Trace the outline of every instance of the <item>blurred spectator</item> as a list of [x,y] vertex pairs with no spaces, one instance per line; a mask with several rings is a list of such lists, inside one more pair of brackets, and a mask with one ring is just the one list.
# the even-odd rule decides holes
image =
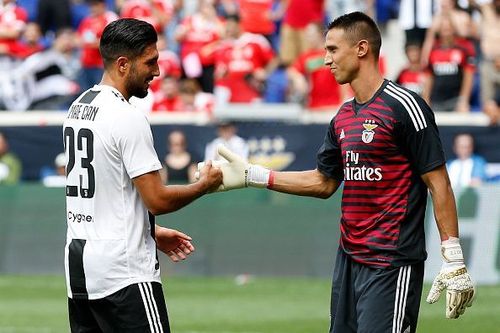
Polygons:
[[181,67],[179,59],[177,54],[168,49],[166,37],[160,34],[158,37],[157,47],[159,51],[158,65],[160,70],[160,75],[154,79],[151,83],[150,87],[154,94],[158,93],[161,87],[161,83],[164,77],[169,76],[176,78],[181,78]]
[[263,36],[246,32],[242,33],[238,16],[229,16],[226,20],[226,38],[219,47],[216,53],[215,61],[216,65],[215,76],[216,85],[215,92],[217,103],[223,104],[228,102],[235,103],[247,103],[261,100],[267,75],[267,71],[273,59],[274,54],[269,42]]
[[383,33],[386,29],[387,23],[393,19],[398,18],[399,12],[400,0],[367,0],[366,2],[370,4],[370,7],[374,8],[374,14],[369,14],[371,13],[365,12],[365,13],[371,16],[376,20],[377,24]]
[[474,139],[471,134],[466,133],[462,133],[455,136],[454,141],[453,148],[456,158],[447,162],[447,166],[451,183],[453,189],[457,191],[466,187],[477,186],[486,180],[486,162],[483,157],[474,154]]
[[76,77],[79,69],[75,52],[76,45],[75,40],[75,32],[70,28],[66,28],[58,31],[51,48],[47,50],[34,54],[29,57],[18,66],[12,73],[14,79],[23,82],[17,86],[25,88],[22,92],[25,98],[25,105],[18,104],[17,109],[46,110],[65,110],[80,91],[79,86],[76,81]]
[[12,45],[11,51],[11,55],[14,57],[23,59],[33,54],[41,51],[44,49],[44,45],[42,42],[42,33],[38,24],[33,22],[27,23],[21,37],[16,43]]
[[281,28],[281,36],[280,57],[283,62],[288,65],[292,63],[298,56],[306,50],[305,28],[310,23],[323,23],[325,17],[324,0],[310,0],[306,1],[300,0],[283,0],[284,11],[284,16]]
[[71,15],[70,4],[70,0],[38,0],[37,16],[36,20],[40,27],[43,35],[46,35],[48,31],[55,32],[63,28],[71,27],[72,20]]
[[27,12],[21,7],[16,5],[16,0],[3,0],[0,4],[0,54],[5,54],[10,56],[14,56],[13,51],[18,41],[27,22]]
[[163,160],[163,164],[164,168],[162,176],[165,183],[190,183],[195,181],[196,163],[197,162],[187,150],[187,144],[185,134],[179,130],[175,130],[168,135],[167,143],[168,151]]
[[152,108],[152,112],[165,111],[183,111],[183,103],[179,93],[179,86],[178,79],[174,77],[170,76],[166,76],[162,79],[160,91],[155,94],[154,102]]
[[408,61],[408,62],[398,75],[396,82],[400,85],[420,95],[422,95],[426,78],[425,72],[422,68],[421,63],[421,47],[419,43],[414,42],[410,42],[405,45],[405,51]]
[[80,89],[85,90],[100,82],[103,72],[103,65],[99,50],[99,44],[100,38],[105,26],[119,17],[113,12],[107,10],[105,0],[88,0],[90,11],[90,15],[82,20],[77,30],[80,41],[81,49],[81,63],[82,69],[79,78]]
[[66,187],[66,176],[65,171],[66,161],[66,157],[64,152],[57,155],[54,161],[54,167],[48,170],[44,170],[44,174],[42,176],[42,182],[44,186],[49,187]]
[[9,147],[8,140],[5,134],[0,131],[0,185],[10,185],[17,184],[20,180],[22,170],[22,166],[20,161],[18,157],[13,153],[9,151]]
[[16,4],[24,9],[27,13],[27,21],[30,22],[36,22],[37,17],[38,13],[38,1],[36,0],[16,0]]
[[492,125],[497,124],[500,120],[500,112],[499,108],[500,98],[500,0],[488,1],[478,1],[473,2],[478,5],[482,16],[481,23],[481,46],[482,56],[480,66],[480,70],[481,102],[485,113],[490,119]]
[[405,32],[405,43],[423,45],[427,30],[431,25],[434,11],[433,4],[436,2],[433,0],[401,0],[400,4],[399,19],[399,25]]
[[282,22],[284,14],[284,3],[280,0],[273,0],[272,10],[271,17],[275,28],[273,33],[271,36],[271,44],[274,51],[279,53],[279,48],[281,43],[280,39],[281,29]]
[[424,89],[423,96],[426,101],[433,106],[434,111],[445,111],[470,112],[469,101],[471,94],[476,61],[474,47],[471,42],[465,39],[457,37],[453,21],[450,17],[445,17],[440,18],[439,37],[429,56],[428,67],[429,75],[427,75],[426,83]]
[[306,107],[312,110],[330,110],[340,104],[345,99],[345,89],[338,84],[331,73],[330,68],[324,65],[324,41],[322,24],[316,23],[312,23],[307,26],[305,33],[307,49],[304,53],[300,54],[298,58],[288,70],[288,74],[291,80],[294,90],[304,97],[306,101]]
[[174,13],[174,7],[172,2],[168,0],[127,0],[125,1],[121,1],[121,7],[120,16],[123,18],[134,18],[142,20],[152,24],[155,29],[158,33],[162,33]]
[[245,159],[248,159],[249,155],[249,148],[247,142],[242,138],[237,135],[237,128],[235,124],[231,122],[227,121],[222,121],[217,124],[217,138],[208,143],[205,148],[205,152],[204,161],[213,160],[218,160],[222,159],[217,152],[217,146],[223,145],[230,149],[231,151]]
[[218,15],[222,17],[225,17],[238,14],[238,5],[240,0],[211,0],[211,1],[215,6]]
[[279,62],[274,70],[272,70],[267,77],[265,85],[265,89],[263,99],[265,103],[287,103],[290,99],[289,85],[286,65],[281,62]]
[[458,0],[440,0],[439,3],[440,4],[438,13],[433,16],[431,27],[426,31],[426,35],[422,49],[422,57],[423,65],[426,65],[431,51],[434,47],[436,38],[442,28],[442,21],[444,20],[449,21],[450,19],[455,31],[455,35],[464,39],[473,39],[477,38],[477,27],[470,15],[470,14],[458,6]]
[[355,11],[359,11],[364,12],[371,17],[373,17],[373,0],[327,0],[326,3],[328,13],[330,18],[334,18],[341,15],[351,12]]
[[222,20],[218,17],[214,7],[210,0],[200,0],[198,10],[191,16],[186,17],[177,28],[176,35],[176,39],[180,43],[181,53],[181,62],[184,73],[187,78],[197,78],[204,92],[213,92],[214,86],[214,53],[224,30],[224,26]]
[[[494,66],[488,74],[489,78],[492,82],[486,82],[485,83],[484,89],[482,85],[483,93],[483,109],[484,113],[488,116],[490,121],[490,125],[497,125],[500,121],[500,107],[499,109],[500,101],[500,55],[495,58],[494,62]],[[487,81],[487,79],[483,80]]]
[[272,9],[273,5],[273,0],[239,0],[239,15],[241,19],[241,29],[245,32],[260,34],[264,35],[271,44],[271,36],[275,30],[275,26],[273,20],[273,13]]
[[0,48],[0,54],[3,54],[5,51],[11,57],[19,59],[23,59],[31,55],[44,49],[44,45],[42,42],[42,33],[38,24],[32,22],[27,24],[23,31],[20,38],[8,48]]
[[199,84],[196,80],[192,79],[185,79],[180,82],[180,86],[179,90],[182,103],[182,111],[197,112],[204,112],[208,114],[212,114],[215,102],[215,98],[213,94],[209,93],[203,92]]

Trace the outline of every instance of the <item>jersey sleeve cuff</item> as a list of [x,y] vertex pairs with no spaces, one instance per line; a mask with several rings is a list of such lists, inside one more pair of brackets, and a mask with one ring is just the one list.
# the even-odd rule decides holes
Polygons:
[[426,166],[425,167],[420,169],[420,174],[422,175],[435,169],[443,165],[445,165],[446,161],[442,160],[441,161],[437,161],[430,164]]
[[162,169],[162,168],[161,164],[157,163],[154,164],[150,166],[147,166],[134,170],[130,172],[129,173],[130,178],[132,179],[142,175],[150,172],[155,171]]

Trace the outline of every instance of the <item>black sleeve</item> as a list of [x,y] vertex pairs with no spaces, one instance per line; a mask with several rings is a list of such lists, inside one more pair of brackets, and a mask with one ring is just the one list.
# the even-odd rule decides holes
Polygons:
[[334,120],[332,120],[329,126],[322,145],[319,149],[317,155],[317,169],[323,174],[328,177],[341,181],[343,180],[343,171],[342,154],[335,135],[334,124]]
[[399,104],[397,109],[399,121],[399,128],[398,135],[402,150],[408,157],[413,168],[420,174],[424,174],[442,165],[446,162],[433,111],[421,97],[413,93],[411,93],[412,98],[406,106]]

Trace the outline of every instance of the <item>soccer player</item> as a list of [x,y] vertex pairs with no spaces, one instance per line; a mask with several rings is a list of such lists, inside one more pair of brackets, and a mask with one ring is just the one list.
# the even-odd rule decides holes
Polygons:
[[459,239],[456,207],[445,164],[445,160],[433,112],[418,95],[383,78],[379,71],[378,59],[382,36],[373,20],[363,13],[354,12],[339,17],[329,24],[325,44],[325,63],[340,84],[349,83],[356,97],[343,104],[331,122],[322,145],[317,154],[317,169],[299,172],[277,172],[249,164],[226,148],[220,146],[219,153],[229,161],[219,165],[223,172],[223,184],[219,190],[228,190],[247,186],[266,187],[272,190],[291,194],[324,198],[330,197],[343,182],[342,212],[340,224],[341,236],[333,277],[331,300],[331,332],[339,333],[360,332],[397,333],[416,332],[426,256],[424,230],[424,219],[428,189],[432,196],[434,212],[442,242],[441,246],[443,266],[430,291],[427,302],[436,302],[442,291],[447,290],[446,318],[458,318],[472,302],[475,289],[465,266]]
[[153,146],[152,132],[145,115],[128,102],[132,95],[141,98],[146,96],[149,86],[154,77],[159,75],[157,41],[157,33],[151,24],[135,19],[120,19],[109,24],[103,31],[100,47],[105,69],[101,83],[84,92],[70,107],[64,125],[64,139],[67,162],[66,168],[67,242],[65,249],[65,266],[67,282],[69,319],[72,332],[170,332],[166,306],[163,295],[156,249],[163,251],[174,261],[184,258],[194,249],[188,236],[178,231],[155,225],[153,216],[178,210],[204,194],[217,188],[222,182],[222,172],[208,164],[196,183],[183,186],[163,186],[159,172],[162,167]]

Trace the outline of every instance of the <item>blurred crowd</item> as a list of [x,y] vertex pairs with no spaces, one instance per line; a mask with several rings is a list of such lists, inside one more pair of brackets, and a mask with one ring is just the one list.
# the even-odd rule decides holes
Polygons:
[[[407,65],[394,80],[420,94],[438,111],[484,111],[495,125],[499,119],[500,37],[500,0],[248,0],[1,0],[0,17],[0,110],[64,110],[80,92],[99,82],[103,71],[98,46],[100,36],[106,24],[120,17],[133,17],[149,21],[159,31],[160,75],[152,84],[150,94],[136,104],[147,112],[211,112],[215,106],[227,103],[301,103],[305,109],[314,111],[333,110],[351,94],[348,87],[340,87],[323,64],[323,36],[325,23],[334,17],[350,11],[359,10],[374,16],[383,33],[388,23],[397,20],[405,36],[405,49],[408,59]],[[382,56],[381,69],[385,70],[387,57]]]

